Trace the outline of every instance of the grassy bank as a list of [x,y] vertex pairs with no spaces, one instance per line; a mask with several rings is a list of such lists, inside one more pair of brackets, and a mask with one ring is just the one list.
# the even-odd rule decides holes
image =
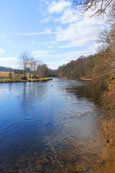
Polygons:
[[[89,77],[82,76],[76,79],[77,80],[90,81],[92,81],[92,79],[93,78]],[[71,79],[75,80],[75,78],[63,77],[58,76],[60,77],[58,78],[65,79]]]
[[47,77],[43,77],[45,78],[37,76],[36,78],[30,77],[29,78],[29,74],[26,75],[26,79],[23,79],[23,74],[17,74],[13,72],[12,73],[8,72],[1,72],[0,70],[0,83],[11,83],[26,82],[45,82],[53,79]]
[[20,79],[16,79],[2,78],[4,79],[0,79],[0,83],[13,83],[26,82],[45,82],[51,80],[53,79],[47,78],[37,78],[39,79],[27,78],[26,80]]

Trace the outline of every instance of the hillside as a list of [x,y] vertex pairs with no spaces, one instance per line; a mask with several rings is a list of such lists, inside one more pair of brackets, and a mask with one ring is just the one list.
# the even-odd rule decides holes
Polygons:
[[0,71],[4,71],[9,72],[13,71],[13,69],[9,67],[0,66]]

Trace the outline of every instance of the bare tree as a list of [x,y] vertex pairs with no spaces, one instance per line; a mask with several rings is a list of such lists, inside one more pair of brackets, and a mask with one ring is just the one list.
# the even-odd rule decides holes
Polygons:
[[26,79],[26,74],[27,70],[29,67],[29,54],[28,56],[27,52],[23,52],[20,58],[21,62],[21,68],[23,69],[24,79]]
[[115,0],[73,0],[74,4],[76,5],[81,9],[85,11],[89,11],[87,10],[92,9],[94,11],[95,11],[94,15],[99,15],[105,13],[108,7],[113,6],[113,5],[115,2]]
[[29,61],[29,65],[31,72],[31,73],[35,75],[35,73],[37,69],[38,62],[32,57],[31,57]]
[[104,43],[106,45],[105,49],[107,47],[113,47],[114,46],[115,48],[115,29],[110,29],[109,32],[105,30],[101,32],[99,37],[98,42]]
[[112,29],[115,29],[115,0],[114,1],[111,8],[109,12],[108,21],[108,22]]

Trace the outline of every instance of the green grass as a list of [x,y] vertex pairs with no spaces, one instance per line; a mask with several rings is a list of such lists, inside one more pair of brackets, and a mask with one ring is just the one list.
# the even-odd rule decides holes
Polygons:
[[111,82],[114,83],[115,83],[115,79],[112,79]]
[[39,79],[28,78],[27,81],[31,82],[35,82],[34,81],[36,82],[39,81],[37,82],[42,81],[48,81],[53,79],[47,78],[37,78]]

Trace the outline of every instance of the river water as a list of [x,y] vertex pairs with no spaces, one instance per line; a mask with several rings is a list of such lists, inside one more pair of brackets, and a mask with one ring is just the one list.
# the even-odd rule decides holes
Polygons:
[[20,83],[4,84],[0,84],[0,173],[19,173],[29,173],[33,172],[50,173],[58,173],[87,172],[92,166],[100,163],[98,160],[98,154],[101,150],[102,146],[99,133],[99,128],[97,120],[102,111],[100,107],[97,103],[98,94],[96,93],[96,89],[91,89],[90,87],[86,87],[86,82],[80,81],[76,81],[64,79],[60,79],[54,78],[52,81],[40,83],[35,82],[33,83]]

